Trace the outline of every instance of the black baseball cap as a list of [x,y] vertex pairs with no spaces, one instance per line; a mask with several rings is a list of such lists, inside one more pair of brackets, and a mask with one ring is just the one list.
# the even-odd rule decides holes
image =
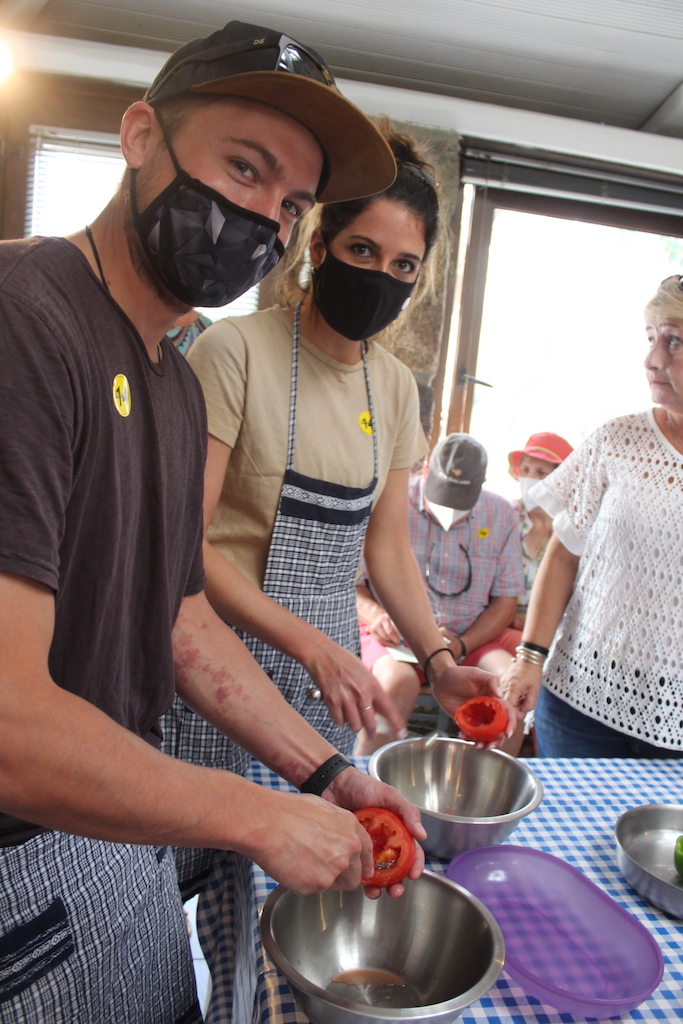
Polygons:
[[280,110],[299,121],[316,137],[326,156],[317,198],[322,202],[344,201],[382,192],[394,181],[397,166],[390,147],[373,122],[339,92],[326,62],[316,51],[284,34],[270,29],[232,20],[226,26],[207,37],[189,42],[171,56],[145,95],[145,100],[153,106],[176,96],[208,93],[255,100]]
[[487,462],[487,454],[482,445],[468,434],[453,433],[441,440],[434,448],[429,459],[429,468],[424,487],[424,494],[429,502],[461,511],[472,509],[479,497],[486,476]]

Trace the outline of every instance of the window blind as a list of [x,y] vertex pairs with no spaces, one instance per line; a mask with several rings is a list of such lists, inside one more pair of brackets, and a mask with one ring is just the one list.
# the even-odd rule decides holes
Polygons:
[[97,215],[113,195],[125,168],[117,136],[103,133],[66,132],[60,129],[32,125],[30,129],[30,152],[28,184],[26,235],[65,235],[80,229]]
[[683,215],[683,177],[650,176],[620,167],[586,163],[580,166],[562,162],[555,158],[537,159],[523,153],[501,153],[471,146],[466,149],[462,164],[462,182],[492,188],[543,195],[678,216]]

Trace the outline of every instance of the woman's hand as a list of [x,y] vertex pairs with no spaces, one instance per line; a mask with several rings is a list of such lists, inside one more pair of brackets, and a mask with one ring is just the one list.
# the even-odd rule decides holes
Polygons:
[[397,646],[401,644],[402,640],[401,635],[390,616],[382,609],[377,616],[368,627],[370,633],[374,639],[384,646]]
[[497,698],[505,709],[508,720],[507,728],[498,740],[488,745],[476,744],[481,747],[492,748],[500,746],[513,735],[517,725],[518,716],[515,710],[504,696],[501,690],[500,682],[496,676],[475,667],[458,667],[454,665],[450,655],[446,654],[432,660],[428,668],[429,678],[433,693],[439,704],[450,717],[454,718],[457,707],[470,697],[487,694]]
[[375,677],[363,665],[361,661],[345,649],[335,644],[321,634],[322,645],[306,659],[304,666],[320,691],[334,722],[339,725],[346,723],[357,734],[363,727],[371,737],[376,733],[376,714],[383,716],[398,738],[404,738],[407,734],[404,721],[394,702],[384,691]]
[[534,708],[542,683],[542,667],[523,660],[513,660],[500,681],[500,685],[505,698],[516,711],[517,717],[521,719],[526,713]]
[[[415,840],[422,840],[426,839],[426,833],[422,825],[420,811],[395,789],[353,768],[347,768],[338,774],[323,793],[323,799],[352,811],[368,807],[383,807],[392,811],[402,819],[408,830]],[[424,869],[424,851],[417,841],[415,841],[415,860],[407,876],[410,880],[418,878]],[[386,890],[391,897],[400,897],[405,892],[403,883],[397,883]],[[381,895],[382,889],[366,887],[365,894],[371,898],[376,898]]]

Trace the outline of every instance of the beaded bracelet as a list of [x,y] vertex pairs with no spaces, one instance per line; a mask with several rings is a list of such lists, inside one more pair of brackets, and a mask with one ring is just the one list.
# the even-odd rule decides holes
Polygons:
[[546,657],[548,656],[549,652],[549,648],[544,647],[527,641],[521,640],[519,646],[525,649],[536,652]]
[[300,787],[300,792],[320,796],[335,777],[342,771],[348,767],[354,766],[351,761],[341,753],[337,753],[330,758],[319,767]]

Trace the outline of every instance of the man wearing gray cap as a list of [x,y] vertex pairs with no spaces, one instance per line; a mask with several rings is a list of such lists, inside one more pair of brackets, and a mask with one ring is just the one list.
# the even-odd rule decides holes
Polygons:
[[[128,167],[115,197],[93,223],[68,239],[27,239],[0,244],[0,293],[3,399],[0,408],[0,813],[0,1020],[39,1024],[53,1022],[190,1024],[201,1020],[170,845],[234,849],[257,861],[274,877],[301,893],[356,886],[373,869],[369,838],[349,810],[378,803],[398,812],[416,837],[424,836],[417,811],[389,787],[380,786],[355,769],[293,711],[205,599],[201,549],[206,419],[200,387],[190,368],[164,335],[191,306],[223,305],[260,280],[279,259],[294,223],[319,199],[341,200],[382,190],[395,175],[393,156],[372,123],[338,93],[323,59],[300,43],[270,29],[233,22],[208,38],[192,42],[172,56],[142,101],[132,104],[122,119],[121,146]],[[185,702],[310,796],[268,791],[232,774],[183,764],[159,752],[159,716],[170,706],[176,686]]]
[[[512,657],[501,645],[501,637],[514,618],[517,596],[523,583],[523,558],[515,509],[504,498],[482,489],[486,476],[487,456],[484,447],[467,434],[450,434],[434,447],[425,473],[411,478],[409,501],[409,536],[435,620],[459,664],[479,667],[501,678]],[[357,585],[363,663],[372,670],[387,693],[392,696],[407,722],[425,677],[419,666],[397,659],[385,649],[403,641],[395,625],[373,594],[371,580],[364,574]],[[358,753],[368,754],[392,738],[379,728],[375,738],[360,734]]]

